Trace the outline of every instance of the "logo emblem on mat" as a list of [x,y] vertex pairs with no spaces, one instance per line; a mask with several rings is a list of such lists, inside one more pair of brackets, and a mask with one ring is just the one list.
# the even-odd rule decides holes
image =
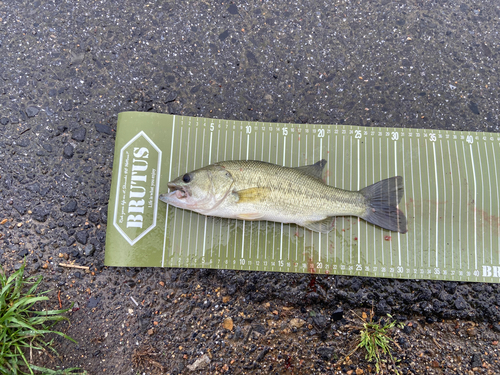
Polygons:
[[158,173],[161,169],[161,151],[142,130],[126,144],[120,151],[118,177],[118,184],[115,199],[115,207],[113,225],[132,246],[156,226],[158,198],[159,194],[159,177]]

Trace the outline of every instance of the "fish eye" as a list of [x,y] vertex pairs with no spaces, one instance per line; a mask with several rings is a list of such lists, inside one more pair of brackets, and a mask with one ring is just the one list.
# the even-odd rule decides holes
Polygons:
[[187,173],[184,175],[183,175],[182,179],[184,183],[189,183],[191,180],[191,176]]

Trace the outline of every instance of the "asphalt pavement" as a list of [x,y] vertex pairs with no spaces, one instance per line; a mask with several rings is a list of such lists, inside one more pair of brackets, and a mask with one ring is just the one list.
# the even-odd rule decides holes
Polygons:
[[[500,329],[500,290],[497,284],[465,283],[319,276],[312,289],[310,276],[270,273],[149,269],[145,270],[103,267],[107,216],[117,116],[121,111],[143,111],[266,122],[339,124],[500,132],[500,5],[498,1],[321,1],[162,1],[56,0],[38,1],[0,0],[0,222],[0,261],[8,268],[18,267],[25,257],[31,273],[44,275],[47,285],[61,290],[83,307],[93,297],[91,308],[109,308],[133,293],[140,275],[149,275],[141,285],[141,295],[156,287],[146,281],[166,277],[202,285],[209,277],[231,296],[241,295],[249,305],[273,300],[294,306],[319,305],[331,310],[373,306],[380,315],[388,313],[404,317],[418,314],[429,319],[464,318],[491,323]],[[88,273],[56,266],[62,258],[90,268]]]

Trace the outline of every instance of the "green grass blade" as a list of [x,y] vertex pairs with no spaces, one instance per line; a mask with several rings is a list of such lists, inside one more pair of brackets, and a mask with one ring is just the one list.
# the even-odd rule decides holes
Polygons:
[[38,304],[49,299],[46,295],[49,291],[37,292],[37,289],[42,281],[42,277],[31,276],[23,278],[25,263],[19,270],[15,271],[8,277],[0,265],[0,374],[19,375],[33,374],[35,370],[47,375],[60,374],[75,374],[79,369],[75,368],[62,370],[53,370],[30,364],[26,356],[29,351],[50,350],[57,354],[56,350],[52,346],[54,339],[47,341],[45,336],[49,334],[55,334],[75,343],[76,341],[64,333],[49,329],[61,320],[70,320],[61,314],[67,313],[71,308],[55,310],[37,310]]

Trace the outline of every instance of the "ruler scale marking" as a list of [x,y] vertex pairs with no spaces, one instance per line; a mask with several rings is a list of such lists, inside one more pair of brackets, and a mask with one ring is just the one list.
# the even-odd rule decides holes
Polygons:
[[[390,165],[390,153],[389,136],[387,136],[387,134],[389,129],[386,129],[386,148],[387,166],[387,171],[389,171],[391,170]],[[392,269],[393,264],[393,260],[392,241],[392,237],[391,235],[391,239],[389,242],[389,247],[390,263]]]
[[[428,142],[426,139],[424,143],[425,145],[425,153],[427,169],[427,176],[428,198],[428,214],[430,218],[431,212],[431,186],[429,166]],[[430,234],[432,233],[431,221],[429,219],[428,228],[428,234],[429,232],[428,241],[427,253],[428,257],[427,262],[427,267],[431,267],[431,238]]]
[[[398,231],[397,235],[398,241],[398,265],[400,268],[402,264],[401,255],[401,235]],[[395,171],[395,175],[397,176],[399,175],[398,171],[397,156],[397,142],[394,142],[394,151]],[[404,156],[403,155],[403,160],[404,160]],[[403,171],[403,175],[404,177],[404,173]],[[398,203],[399,205],[399,201],[398,199]],[[391,248],[391,252],[392,254],[392,250]],[[404,164],[404,162],[403,161],[403,166]]]
[[[334,229],[335,231],[336,229],[336,218],[334,224],[335,225],[332,231],[328,233],[327,234],[327,238],[326,243],[327,241],[326,248],[326,261],[329,265],[330,242],[331,241],[330,236]],[[328,147],[327,152],[327,165],[328,165],[326,178],[327,184],[328,185],[330,185],[330,170],[331,172],[330,166],[331,168],[330,159],[330,150]],[[328,145],[330,145],[331,136],[328,133]]]
[[[336,125],[335,146],[334,151],[335,149],[335,163],[337,163],[338,157],[337,158],[337,154],[338,146],[337,148],[338,140],[338,136],[337,138],[338,130],[338,125]],[[338,245],[337,241],[337,237],[335,234],[334,241],[334,259],[337,260],[337,251]],[[337,169],[335,169],[335,174],[334,172],[335,178],[334,176],[335,184],[334,186],[338,186],[337,183]],[[335,230],[337,233],[337,229],[338,221],[336,218],[335,225]]]
[[[496,153],[492,142],[491,146],[494,163],[494,169],[496,173],[495,174],[496,187],[497,199],[498,210],[497,217],[497,262],[495,263],[500,263],[498,258],[498,254],[500,254],[500,235],[499,231],[500,227],[499,228],[500,212],[500,195],[499,197],[500,188],[498,182],[498,172],[496,158]],[[493,256],[490,264],[494,264],[493,260]]]
[[[306,238],[309,231],[308,229],[304,228],[303,243],[303,247],[304,261],[307,261],[308,265],[308,270],[310,267],[310,259],[306,259]],[[308,134],[306,131],[305,140],[305,165],[309,164],[308,163],[307,157],[308,153]]]
[[[251,222],[250,240],[249,251],[249,259],[253,260],[253,254],[254,250],[253,249],[254,245],[253,241],[252,243],[254,237],[253,230],[257,223],[253,222]],[[256,153],[257,135],[257,131],[254,131],[254,146],[252,154],[252,159],[255,160],[256,158]]]
[[474,211],[473,209],[474,215],[474,255],[475,267],[473,268],[477,269],[477,184],[475,168],[473,149],[471,144],[469,147],[470,152],[471,156],[472,174],[474,183],[474,197],[473,201]]
[[[315,141],[316,137],[314,135],[310,138],[312,138],[312,162],[306,163],[309,164],[313,164],[315,161]],[[310,237],[310,246],[309,246],[311,250],[314,248],[314,233],[312,230],[308,230],[308,234]],[[314,264],[315,264],[313,251],[312,253],[312,250],[310,253],[310,259],[311,267],[310,265],[311,270],[315,269]],[[307,152],[306,150],[306,154],[307,156]]]
[[[411,180],[412,192],[411,196],[413,197],[410,203],[412,204],[412,212],[414,216],[415,214],[415,200],[416,196],[415,191],[414,177],[413,160],[413,155],[410,154],[410,162]],[[413,269],[416,270],[417,264],[417,251],[415,251],[417,248],[416,243],[415,228],[415,226],[413,230],[414,231],[408,232],[412,234],[413,239],[414,249],[413,254],[414,252],[413,261]],[[412,139],[410,136],[410,145],[409,147],[411,151],[413,149],[412,144]],[[413,223],[416,224],[416,221],[413,217]],[[416,271],[415,273],[415,277],[417,277]]]
[[[406,162],[405,147],[406,138],[405,137],[402,141],[402,159],[403,179],[407,181],[406,170],[406,165],[405,167]],[[409,263],[409,243],[408,238],[411,236],[409,235],[405,238],[406,246],[406,257],[405,255],[407,269],[409,269],[410,264]],[[406,194],[403,193],[403,208],[404,206],[407,212],[407,206],[408,208],[407,199],[408,193]],[[407,133],[404,134],[407,135]]]
[[[172,259],[174,258],[175,246],[175,233],[178,233],[175,229],[177,225],[178,224],[176,219],[178,210],[175,210],[174,215],[174,234],[172,238]],[[177,158],[178,159],[177,174],[179,174],[180,168],[181,159],[182,159],[181,155],[182,151],[182,147],[179,147]],[[183,134],[183,120],[181,119],[180,133],[180,137],[179,144],[180,146],[182,144]]]
[[[360,188],[360,152],[359,139],[357,139],[357,189],[359,192]],[[361,237],[359,229],[359,223],[358,221],[357,230],[358,234],[357,236],[358,240],[356,244],[357,248],[357,263],[360,264],[361,262],[361,245],[360,247],[361,241]],[[356,219],[352,219],[357,221],[357,217]]]
[[[424,203],[423,199],[423,195],[422,174],[422,168],[420,148],[420,140],[421,139],[417,138],[417,146],[418,154],[419,170],[420,192],[420,215],[421,219],[420,234],[420,253],[421,257],[420,266],[422,270],[425,265],[423,259],[424,255],[423,246],[424,241],[423,238],[424,231],[423,230],[424,226],[423,217],[424,219],[423,210]],[[416,134],[420,135],[420,133]]]
[[[258,224],[258,238],[257,255],[257,259],[261,258],[260,257],[260,239],[261,225],[261,221],[259,221]],[[262,131],[261,136],[261,160],[264,160],[264,131]]]
[[[189,211],[189,219],[188,246],[188,254],[193,253],[189,250],[191,250],[191,238],[193,215],[195,214],[191,211]],[[196,124],[194,132],[195,132],[194,149],[195,147],[195,151],[197,147],[196,140],[196,136],[199,123],[198,124],[199,118],[196,118]],[[193,168],[193,169],[196,168],[196,152],[195,152],[193,156],[193,162],[192,160]],[[193,256],[193,260],[192,263],[196,265],[196,256]],[[186,163],[188,167],[189,165],[190,164]]]
[[[321,238],[322,240],[322,235],[320,232],[318,235],[318,261],[321,262],[322,256],[322,243]],[[322,160],[322,138],[320,138],[320,155],[318,159],[318,160]],[[313,155],[313,162],[316,162],[316,158],[315,160]]]
[[[293,224],[289,224],[289,243],[293,237],[295,245],[296,254],[294,260],[295,260],[294,264],[295,268],[298,263],[297,247],[298,237],[294,234],[298,233],[297,225]],[[295,165],[293,155],[294,146],[296,143],[294,136],[295,135],[294,130],[296,129],[292,128],[291,128],[290,145],[291,145],[290,150],[290,164],[293,168]],[[291,249],[290,251],[291,245],[288,250],[288,253],[290,254]],[[293,232],[293,236],[292,238],[292,231]],[[289,255],[289,260],[290,258],[291,260],[290,255]]]
[[[380,235],[381,239],[380,243],[382,243],[382,252],[381,250],[382,258],[382,264],[385,264],[385,255],[384,236],[384,232],[382,231],[380,231]],[[380,150],[378,156],[379,154],[379,165],[382,165],[382,139],[382,135],[380,135],[378,139],[379,149]],[[381,180],[383,179],[382,174],[382,168],[380,168],[380,175],[379,180]]]
[[[349,154],[350,158],[350,164],[348,165],[352,166],[353,165],[352,160],[352,153],[353,155],[352,146],[352,137],[349,137],[350,145],[350,150]],[[349,190],[353,190],[352,185],[352,179],[353,173],[351,172],[349,172]],[[349,255],[350,259],[349,261],[351,265],[352,263],[353,251],[352,246],[349,246]],[[353,217],[350,217],[347,219],[350,223],[350,228],[353,228]]]
[[[366,186],[370,185],[368,182],[368,168],[367,153],[368,155],[367,148],[367,142],[365,138],[364,140],[364,158],[365,172],[365,176],[364,185]],[[365,242],[364,240],[365,246],[366,261],[369,263],[369,257],[368,236],[368,225],[365,224]]]
[[[229,240],[230,234],[229,230],[230,226],[229,224],[225,227],[227,227],[226,234],[226,259],[228,259],[229,255]],[[224,145],[225,143],[224,152],[224,160],[226,160],[227,156],[226,157],[228,146],[227,148],[228,132],[227,133],[228,124],[226,120],[225,122],[225,126],[226,124],[225,131],[225,136]]]
[[[283,165],[289,164],[287,163],[286,162],[286,151],[287,141],[287,137],[284,131],[283,129]],[[283,252],[283,232],[284,234],[283,227],[283,223],[281,223],[281,237],[280,242],[281,240],[280,249],[280,260],[284,259],[283,258],[282,254]]]
[[[202,262],[203,263],[205,262],[206,246],[206,238],[207,224],[208,218],[206,215],[204,218],[203,241]],[[205,142],[203,142],[202,145],[202,163],[203,165],[204,153],[205,153],[204,148]],[[203,141],[205,138],[205,127],[203,130]]]
[[446,231],[446,215],[447,211],[446,206],[447,201],[446,184],[446,175],[444,161],[444,150],[442,141],[441,139],[439,140],[441,155],[441,164],[443,179],[443,235],[443,267],[446,268],[446,251],[447,245],[446,238],[447,240]]
[[[376,179],[375,172],[375,154],[374,156],[373,151],[375,148],[374,143],[375,145],[374,137],[372,137],[372,153],[371,157],[372,161],[372,183],[374,183]],[[376,246],[373,246],[373,265],[377,267],[377,261]],[[373,242],[375,245],[376,241],[376,232],[374,229],[373,234]]]
[[[479,143],[475,143],[477,144],[477,149],[479,161],[479,169],[481,177],[481,212],[484,212],[485,205],[484,204],[484,184],[482,164],[481,151],[479,147]],[[483,231],[482,252],[482,258],[485,259],[485,250],[484,246],[485,242],[484,233]],[[476,213],[477,211],[477,206],[475,211]],[[483,222],[482,222],[483,226],[484,228],[484,222]],[[482,217],[482,221],[485,219],[483,218]]]
[[[466,214],[466,219],[467,228],[466,233],[467,259],[467,268],[470,269],[470,260],[469,239],[469,213],[467,209]],[[463,156],[464,160],[465,172],[467,186],[468,186],[469,182],[468,170],[467,165],[467,161],[465,158],[465,145],[462,141]],[[468,196],[469,194],[467,194],[466,198],[466,199],[468,203]],[[468,193],[469,193],[469,189],[467,188],[467,193]]]
[[[298,147],[297,160],[297,165],[299,168],[300,164],[300,157],[301,139],[301,135],[299,130],[297,149]],[[298,256],[298,239],[299,237],[297,235],[296,246],[296,255],[295,260],[296,258],[298,262],[299,257]],[[296,225],[296,231],[299,232],[299,229]],[[299,127],[298,130],[300,129]]]
[[[242,229],[241,248],[241,259],[245,258],[244,257],[245,236],[245,232],[246,220],[242,220]],[[238,160],[241,160],[242,158],[242,137],[243,135],[241,130],[242,126],[240,126],[239,136],[239,153]],[[239,263],[240,265],[240,269],[241,267],[241,263]]]
[[[194,252],[195,250],[195,256],[197,259],[198,255],[198,245],[199,231],[199,227],[200,215],[197,215],[196,218],[197,225],[196,234],[196,241]],[[195,156],[194,161],[196,164],[196,154],[198,147],[198,128],[197,126],[195,133],[195,146],[196,144],[195,151]]]
[[[276,227],[277,223],[275,222],[273,222],[273,253],[272,251],[273,257],[273,261],[276,253],[276,248],[275,250],[276,244]],[[275,159],[274,164],[279,164],[278,156],[279,152],[278,146],[279,144],[279,135],[277,131],[276,136],[276,148]],[[278,223],[281,225],[282,225],[282,223]]]
[[[221,161],[220,154],[220,148],[221,130],[220,132],[221,127],[221,123],[219,120],[217,135],[217,147],[216,160],[217,162]],[[218,223],[219,228],[219,232],[218,251],[218,263],[220,263],[221,257],[221,248],[222,240],[221,242],[222,234],[222,220],[219,220]]]
[[[236,243],[237,245],[237,237],[238,221],[236,218],[234,221],[234,228],[235,228],[233,233],[234,239],[233,238],[234,245],[234,249],[233,258],[237,258],[236,257],[236,253],[237,249]],[[235,140],[234,142],[235,134],[235,126],[233,123],[232,135],[232,139],[231,156],[231,160],[234,160],[234,150]],[[233,260],[234,263],[234,259]]]
[[[294,133],[292,132],[290,136],[290,167],[294,167],[293,156],[293,152],[294,146],[293,148],[294,143],[294,139],[293,137]],[[290,259],[290,248],[292,225],[294,224],[288,224],[288,259]]]
[[[492,190],[491,181],[491,173],[488,154],[487,146],[486,145],[485,150],[486,160],[488,176],[488,184],[489,190],[488,190],[491,194]],[[493,261],[493,239],[492,234],[493,232],[492,227],[489,227],[490,241],[489,245],[490,251],[490,264],[493,264],[492,259]],[[492,201],[490,197],[489,202],[489,213],[491,216],[492,212]],[[483,210],[484,208],[484,203],[483,205]],[[484,261],[484,256],[483,258],[483,263]],[[484,192],[483,195],[484,197]]]
[[[345,240],[344,236],[345,232],[345,219],[346,218],[342,217],[342,264],[344,264],[344,246]],[[342,163],[342,181],[346,180],[345,179],[345,163]],[[345,135],[343,135],[342,138],[342,151],[346,150],[345,149]],[[343,182],[342,187],[344,189],[346,189],[346,187]]]
[[448,152],[448,156],[450,167],[450,174],[452,190],[451,191],[451,223],[452,221],[451,230],[451,264],[452,270],[454,267],[454,205],[455,207],[454,190],[456,189],[452,188],[455,186],[454,181],[454,177],[455,173],[453,171],[450,148],[449,140],[447,140]]
[[[458,251],[459,249],[459,259],[460,269],[462,269],[462,212],[461,208],[462,198],[462,182],[460,170],[460,166],[459,165],[457,169],[458,175],[459,197],[459,229],[458,227],[459,235],[459,243],[460,245]],[[458,157],[458,150],[457,141],[455,141],[455,148],[456,154]]]
[[[171,144],[170,150],[169,171],[169,181],[171,180],[172,174],[172,168],[173,152],[174,142],[175,126],[175,122],[176,116],[174,115],[172,119],[172,123]],[[166,243],[167,233],[168,223],[168,219],[169,205],[167,205],[165,215],[165,226],[163,240],[162,262],[162,268],[164,265],[165,257]]]
[[436,194],[436,213],[435,211],[436,217],[436,242],[435,247],[436,245],[435,252],[435,267],[439,269],[439,258],[438,260],[439,252],[439,203],[439,184],[438,177],[437,162],[435,142],[432,143],[433,148],[433,152],[434,170],[435,174]]
[[[211,259],[213,259],[213,251],[214,231],[214,226],[215,228],[214,218],[211,218],[209,222],[212,230],[212,234],[210,238],[210,244]],[[216,127],[214,125],[214,129],[211,129],[210,134],[209,157],[209,164],[212,164],[212,159],[213,139],[213,131]],[[218,120],[219,122],[220,124],[220,120]]]

